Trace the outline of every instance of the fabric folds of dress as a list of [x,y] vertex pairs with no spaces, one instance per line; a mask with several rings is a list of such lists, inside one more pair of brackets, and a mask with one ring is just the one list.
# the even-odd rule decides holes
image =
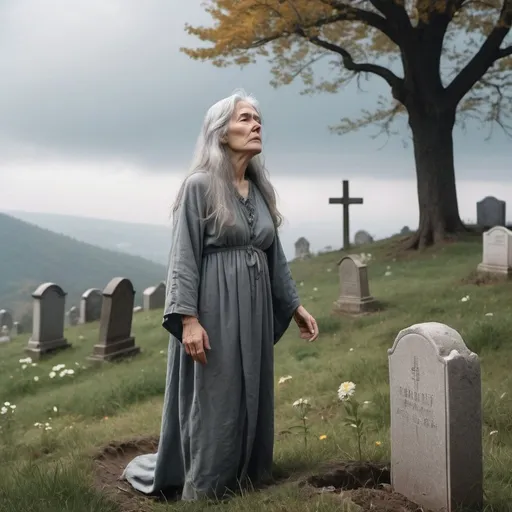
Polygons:
[[[192,500],[204,497],[221,497],[227,490],[234,491],[247,482],[257,483],[271,474],[274,436],[274,397],[273,346],[282,336],[288,327],[299,300],[278,235],[264,199],[254,184],[250,183],[248,199],[233,193],[234,224],[224,229],[220,235],[215,233],[213,223],[205,221],[208,178],[207,173],[197,173],[187,179],[182,200],[174,220],[163,325],[170,333],[166,387],[158,453],[138,456],[128,464],[122,476],[136,489],[147,494],[155,494],[173,487],[182,487],[182,500]],[[207,353],[208,364],[203,367],[186,354],[182,345],[182,315],[196,316],[208,334],[211,348]]]

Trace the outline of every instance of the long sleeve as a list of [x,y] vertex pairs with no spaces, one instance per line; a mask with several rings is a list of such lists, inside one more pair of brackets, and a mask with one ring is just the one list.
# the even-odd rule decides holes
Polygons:
[[187,178],[185,183],[182,197],[174,217],[172,233],[172,243],[169,259],[166,289],[166,301],[162,326],[181,342],[182,338],[182,315],[197,316],[198,312],[198,295],[201,271],[204,235],[205,197],[207,182],[207,176],[203,173],[197,173]]
[[266,251],[268,261],[270,276],[272,294],[274,325],[274,343],[278,342],[288,328],[293,317],[294,312],[300,305],[300,301],[295,284],[290,271],[277,231],[276,232],[273,243]]

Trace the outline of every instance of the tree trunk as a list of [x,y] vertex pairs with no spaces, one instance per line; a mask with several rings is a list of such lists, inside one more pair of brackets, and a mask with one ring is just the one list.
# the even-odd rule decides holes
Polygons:
[[451,236],[466,230],[459,216],[458,204],[456,191],[453,146],[453,129],[455,122],[455,110],[447,112],[432,112],[420,107],[409,108],[409,124],[412,130],[417,179],[417,185],[419,205],[419,227],[417,232],[410,240],[409,248],[420,249],[447,239]]

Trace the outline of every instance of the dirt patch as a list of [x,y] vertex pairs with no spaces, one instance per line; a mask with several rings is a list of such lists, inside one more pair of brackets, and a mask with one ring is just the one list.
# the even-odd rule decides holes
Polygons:
[[163,498],[160,496],[148,497],[133,489],[130,484],[119,479],[125,467],[132,459],[138,455],[150,453],[156,453],[158,446],[158,437],[142,437],[123,442],[112,442],[101,449],[94,457],[95,472],[94,481],[95,488],[118,504],[123,512],[144,512],[150,508],[150,501]]
[[500,275],[488,273],[480,272],[473,270],[465,277],[459,282],[463,285],[469,284],[478,286],[493,285],[501,283],[507,282],[509,279],[507,275]]
[[319,492],[331,492],[339,494],[340,498],[350,500],[361,507],[361,512],[428,512],[427,510],[410,501],[402,495],[392,492],[390,482],[390,469],[389,464],[365,462],[342,462],[308,478],[305,483],[322,491]]

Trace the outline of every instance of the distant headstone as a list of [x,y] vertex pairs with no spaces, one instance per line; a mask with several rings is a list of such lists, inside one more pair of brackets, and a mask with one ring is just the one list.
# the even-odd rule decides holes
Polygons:
[[305,238],[304,237],[300,237],[295,243],[295,258],[298,259],[303,259],[307,258],[311,256],[310,251],[310,245],[309,241]]
[[79,314],[78,308],[76,306],[72,306],[68,312],[67,314],[69,326],[75,326],[78,324]]
[[82,295],[80,303],[79,322],[82,324],[97,321],[100,319],[103,296],[101,290],[95,288],[91,288],[84,292]]
[[477,203],[477,224],[482,227],[487,228],[495,226],[506,226],[506,202],[498,199],[492,196],[488,196]]
[[67,348],[71,346],[64,337],[65,301],[66,294],[61,287],[53,283],[43,283],[32,293],[33,301],[33,322],[32,335],[25,350],[31,356],[37,358],[44,355],[44,354]]
[[130,280],[122,277],[118,277],[113,279],[108,283],[103,292],[103,300],[100,320],[99,341],[93,348],[93,353],[88,359],[95,361],[107,361],[123,357],[135,355],[140,352],[140,348],[135,345],[135,339],[131,336],[131,332],[135,291]]
[[14,322],[12,331],[11,333],[13,337],[15,337],[23,333],[23,327],[21,323],[19,322]]
[[496,226],[483,233],[483,257],[482,262],[477,266],[477,271],[482,272],[510,276],[512,273],[512,232],[506,228],[501,226]]
[[0,343],[7,343],[11,341],[10,335],[10,331],[7,325],[3,325],[0,329]]
[[414,325],[400,332],[388,353],[390,386],[391,424],[391,473],[393,490],[403,495],[424,508],[435,511],[455,512],[459,506],[467,510],[482,510],[483,495],[482,433],[481,375],[478,356],[468,349],[458,332],[443,324],[431,322]]
[[143,310],[142,306],[137,306],[133,308],[133,313],[138,313],[143,311]]
[[411,229],[407,226],[404,226],[400,231],[400,235],[404,236],[412,233]]
[[335,308],[338,312],[355,313],[355,314],[367,312],[375,309],[377,302],[370,294],[368,280],[367,267],[357,255],[349,255],[343,257],[339,263],[340,294],[339,298],[335,303]]
[[0,311],[0,327],[4,326],[4,325],[8,327],[9,331],[11,331],[13,327],[13,316],[8,310],[2,309]]
[[152,287],[147,288],[143,293],[143,310],[163,309],[165,305],[166,293],[166,287],[165,283],[161,282],[157,285]]
[[354,241],[355,245],[363,245],[373,243],[374,241],[373,237],[366,231],[364,230],[360,230],[355,233]]

